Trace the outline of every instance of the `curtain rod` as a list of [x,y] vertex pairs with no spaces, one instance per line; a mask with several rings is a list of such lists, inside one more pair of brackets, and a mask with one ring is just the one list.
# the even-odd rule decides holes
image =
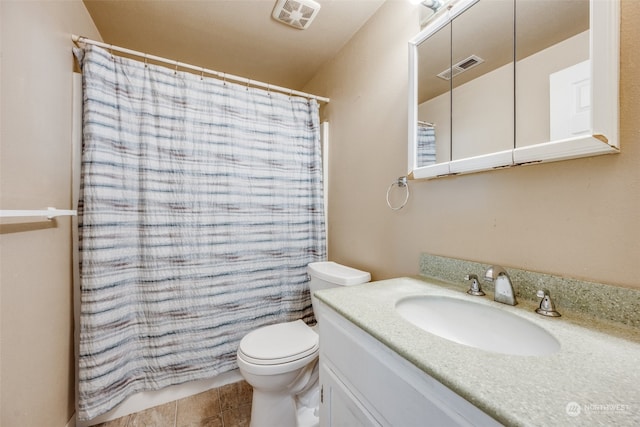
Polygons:
[[155,61],[173,65],[181,68],[193,70],[205,74],[213,75],[221,79],[234,81],[258,87],[291,95],[296,95],[310,99],[314,99],[320,102],[329,103],[331,99],[311,94],[250,79],[196,66],[165,58],[136,51],[89,39],[83,36],[73,34],[71,37],[73,42],[77,44],[82,43],[94,45],[111,50]]

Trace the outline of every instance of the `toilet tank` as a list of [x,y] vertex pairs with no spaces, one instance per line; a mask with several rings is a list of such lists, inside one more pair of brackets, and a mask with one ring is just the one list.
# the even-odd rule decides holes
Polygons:
[[330,261],[324,262],[316,262],[308,264],[307,271],[310,277],[309,285],[314,313],[317,313],[317,300],[314,295],[315,291],[341,286],[347,286],[365,283],[370,281],[371,277],[370,273],[359,270]]

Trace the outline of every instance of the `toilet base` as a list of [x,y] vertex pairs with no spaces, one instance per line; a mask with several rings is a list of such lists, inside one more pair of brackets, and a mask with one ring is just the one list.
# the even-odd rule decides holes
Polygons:
[[319,419],[318,415],[319,411],[319,407],[312,408],[303,406],[298,409],[297,414],[297,427],[319,427]]
[[253,394],[250,427],[271,427],[275,426],[284,427],[317,427],[319,424],[318,411],[318,407],[307,407],[303,405],[298,405],[296,397],[285,393],[262,392],[254,388]]
[[250,427],[297,426],[296,415],[296,407],[294,397],[287,393],[264,392],[254,388],[253,395]]

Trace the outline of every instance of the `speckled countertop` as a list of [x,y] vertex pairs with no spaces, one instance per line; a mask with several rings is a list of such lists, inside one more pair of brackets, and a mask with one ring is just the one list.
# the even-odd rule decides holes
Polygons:
[[[434,279],[398,278],[353,286],[330,289],[317,292],[316,297],[422,370],[500,422],[506,425],[549,426],[636,426],[640,425],[640,334],[637,328],[621,326],[566,312],[559,318],[546,318],[533,312],[537,305],[529,301],[521,301],[514,307],[493,302],[491,293],[484,297],[472,297],[445,282]],[[549,356],[515,356],[496,353],[461,345],[426,332],[400,317],[394,308],[397,301],[411,295],[442,295],[494,306],[525,318],[544,328],[558,339],[561,345],[560,351]]]

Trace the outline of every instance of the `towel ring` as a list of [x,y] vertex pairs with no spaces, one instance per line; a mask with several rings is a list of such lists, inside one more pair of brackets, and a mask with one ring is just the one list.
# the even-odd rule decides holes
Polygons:
[[[390,185],[387,191],[386,196],[386,201],[389,208],[395,211],[403,208],[406,204],[408,200],[409,196],[409,188],[406,175],[402,177],[400,177]],[[389,196],[392,189],[396,185],[400,188],[406,188],[406,192],[404,200],[400,206],[394,207],[390,204]]]

